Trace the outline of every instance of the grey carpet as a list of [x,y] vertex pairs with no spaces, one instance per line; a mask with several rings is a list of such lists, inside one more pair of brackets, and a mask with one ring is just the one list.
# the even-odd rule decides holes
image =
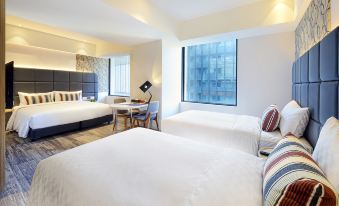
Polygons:
[[[75,147],[113,134],[112,129],[112,125],[105,125],[103,126],[87,130],[68,133],[31,142],[27,140],[18,137],[16,133],[7,134],[6,139],[6,183],[5,190],[0,193],[0,206],[22,206],[26,205],[28,198],[28,193],[34,172],[37,165],[40,161],[50,156]],[[119,121],[118,128],[114,133],[117,133],[123,131],[123,125]]]

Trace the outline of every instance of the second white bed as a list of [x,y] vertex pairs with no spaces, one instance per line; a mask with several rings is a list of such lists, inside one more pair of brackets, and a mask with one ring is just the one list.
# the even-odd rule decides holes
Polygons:
[[256,117],[244,115],[235,115],[231,114],[201,111],[192,110],[177,114],[162,121],[162,131],[171,134],[187,138],[201,142],[223,147],[237,149],[257,156],[261,132],[260,119]]
[[46,128],[54,126],[72,123],[96,118],[112,114],[112,110],[110,106],[106,104],[89,102],[85,101],[67,101],[65,102],[57,102],[37,104],[21,106],[17,106],[13,108],[13,113],[7,125],[7,130],[14,130],[18,132],[19,137],[26,138],[30,129],[35,129]]
[[53,156],[41,161],[35,172],[31,188],[29,206],[64,206],[69,205],[94,206],[136,206],[199,206],[212,205],[216,206],[235,205],[262,206],[262,182],[263,160],[252,155],[237,150],[215,147],[178,137],[150,130],[138,128],[114,135],[67,151]]

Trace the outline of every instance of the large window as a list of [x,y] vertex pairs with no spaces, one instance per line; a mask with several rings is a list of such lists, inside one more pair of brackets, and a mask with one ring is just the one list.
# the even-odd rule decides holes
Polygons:
[[227,41],[204,44],[189,46],[183,48],[183,101],[191,102],[204,103],[230,105],[234,106],[237,105],[237,40],[227,40]]
[[128,55],[124,56],[120,56],[112,57],[110,60],[110,95],[119,96],[130,96],[130,57],[131,56]]

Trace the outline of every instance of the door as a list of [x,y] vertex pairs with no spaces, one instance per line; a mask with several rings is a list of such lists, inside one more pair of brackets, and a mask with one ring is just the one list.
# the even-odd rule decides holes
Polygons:
[[0,190],[4,189],[5,181],[5,127],[5,0],[0,0],[0,34],[0,87]]

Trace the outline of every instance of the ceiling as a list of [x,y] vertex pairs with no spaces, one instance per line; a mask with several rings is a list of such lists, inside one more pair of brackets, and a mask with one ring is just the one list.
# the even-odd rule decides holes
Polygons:
[[29,0],[11,0],[6,2],[6,14],[68,31],[86,35],[117,44],[130,46],[161,39],[168,30],[164,29],[168,27],[175,32],[180,23],[203,16],[207,16],[215,13],[229,10],[246,5],[255,3],[264,0]]
[[257,2],[262,0],[149,0],[156,6],[170,16],[178,21],[182,21],[189,20],[214,13],[232,9],[238,7]]
[[6,2],[6,14],[19,17],[39,23],[40,23],[95,37],[107,41],[119,44],[130,45],[138,44],[160,38],[161,33],[155,29],[143,23],[121,11],[115,8],[101,0],[36,0],[32,1],[22,0],[11,0]]

